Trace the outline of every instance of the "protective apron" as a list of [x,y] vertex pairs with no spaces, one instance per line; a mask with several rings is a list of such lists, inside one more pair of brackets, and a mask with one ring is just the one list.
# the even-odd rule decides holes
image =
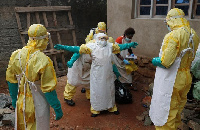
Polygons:
[[91,43],[85,45],[92,50],[91,55],[93,60],[92,61],[90,77],[90,100],[92,108],[97,111],[107,110],[108,109],[114,107],[115,103],[115,95],[114,76],[112,66],[112,43],[106,43],[108,44],[104,47],[102,47],[97,44]]
[[[113,55],[114,59],[113,57],[114,62],[116,65],[120,74],[121,74],[121,78],[120,76],[119,79],[122,83],[132,83],[132,75],[131,74],[127,74],[124,62],[120,59],[114,54]],[[128,53],[128,49],[124,50],[123,49],[120,53],[120,54],[124,59]],[[122,44],[124,44],[124,38],[122,41]],[[118,44],[117,42],[116,44]]]
[[[25,77],[24,90],[23,107],[23,115],[24,119],[25,129],[27,129],[26,126],[26,122],[25,117],[26,119],[25,112],[25,108],[26,104],[25,98],[26,100],[26,92],[27,82],[29,86],[30,87],[34,103],[35,110],[36,124],[36,129],[39,130],[49,130],[50,128],[50,106],[46,100],[44,93],[41,91],[40,86],[40,81],[32,82],[28,80],[25,74],[26,72],[26,68],[28,64],[28,63],[33,56],[37,54],[38,50],[31,55],[28,61],[25,66],[25,69],[23,70],[21,63],[20,51],[19,54],[19,61],[22,73],[20,75],[16,75],[18,82],[18,86],[20,86],[20,82],[22,77],[24,76]],[[15,111],[15,127],[17,130],[17,105]]]
[[[188,48],[185,49],[181,51],[180,56],[176,58],[174,62],[171,66],[171,67],[167,69],[159,67],[159,65],[156,69],[156,72],[154,81],[154,85],[152,98],[150,108],[149,114],[151,119],[155,126],[162,126],[167,122],[170,108],[171,98],[176,77],[178,69],[179,69],[182,57],[184,56],[186,52],[191,51],[192,51],[194,55],[194,44],[192,39],[193,35],[192,33],[190,36],[190,38],[188,44]],[[193,49],[189,47],[189,45],[191,42],[192,40],[193,48]],[[163,56],[162,55],[162,50],[161,48],[160,50],[159,57]],[[163,45],[164,41],[162,44]],[[160,47],[162,48],[162,46]]]
[[89,54],[82,54],[75,62],[73,66],[71,67],[73,68],[68,68],[68,73],[67,75],[68,83],[74,86],[80,86],[88,88],[90,83],[90,76],[91,60],[92,60]]

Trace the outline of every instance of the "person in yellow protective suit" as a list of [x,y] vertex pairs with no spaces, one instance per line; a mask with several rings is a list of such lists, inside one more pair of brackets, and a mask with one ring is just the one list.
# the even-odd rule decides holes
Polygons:
[[[79,86],[83,86],[82,92],[86,91],[86,98],[89,99],[90,99],[90,93],[89,86],[91,61],[92,60],[89,54],[84,54],[79,57],[78,54],[75,53],[72,58],[73,60],[74,61],[78,58],[78,61],[74,62],[74,63],[74,65],[69,61],[67,65],[68,65],[68,72],[67,77],[68,77],[66,86],[65,87],[64,95],[64,99],[67,104],[74,107],[75,103],[72,99],[76,92],[76,87]],[[95,38],[95,35],[99,33],[99,32],[104,33],[106,32],[106,24],[103,22],[99,22],[97,28],[96,27],[93,31],[92,29],[85,40],[87,42],[85,43],[95,42],[93,38]],[[114,39],[111,37],[109,37],[109,42],[114,43]]]
[[94,40],[97,34],[100,33],[106,33],[106,26],[105,22],[99,22],[97,26],[97,28],[95,28],[91,29],[89,34],[87,36],[85,40],[86,43],[90,42],[94,42],[90,40]]
[[150,107],[150,112],[149,114],[151,119],[155,126],[156,130],[176,130],[181,122],[181,113],[186,103],[187,99],[187,94],[190,89],[192,80],[190,72],[191,62],[193,61],[199,42],[199,38],[195,32],[190,26],[189,22],[184,18],[185,14],[181,9],[175,8],[169,11],[166,17],[167,28],[171,31],[167,34],[165,36],[160,50],[159,57],[153,58],[152,63],[157,66],[156,71],[154,82],[153,94]]
[[90,73],[90,97],[92,117],[96,117],[102,110],[109,110],[110,112],[114,112],[114,114],[119,114],[119,113],[115,104],[115,91],[113,70],[112,63],[112,53],[118,53],[123,50],[127,49],[131,47],[136,47],[138,44],[134,42],[121,45],[117,45],[109,42],[107,41],[108,39],[107,35],[103,33],[98,33],[95,40],[95,43],[82,44],[80,47],[76,46],[72,46],[62,45],[58,44],[54,46],[54,48],[60,50],[60,49],[82,54],[90,54],[92,58],[92,63]]
[[62,118],[63,114],[60,103],[57,96],[55,89],[57,82],[56,74],[51,59],[42,52],[42,51],[46,49],[48,44],[48,40],[50,35],[44,26],[40,24],[34,24],[29,27],[28,34],[29,38],[28,42],[26,46],[13,52],[10,59],[6,73],[6,79],[8,83],[9,90],[12,100],[12,104],[15,109],[15,129],[22,130],[26,129],[31,130],[36,130],[43,129],[45,130],[50,129],[50,108],[49,103],[54,110],[56,115],[56,121]]

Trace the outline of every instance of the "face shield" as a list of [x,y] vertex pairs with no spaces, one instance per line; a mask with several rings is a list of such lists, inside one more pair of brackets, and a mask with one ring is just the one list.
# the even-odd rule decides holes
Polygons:
[[98,35],[97,33],[97,44],[101,46],[101,47],[105,47],[107,44],[108,36],[107,35],[103,33],[99,33]]

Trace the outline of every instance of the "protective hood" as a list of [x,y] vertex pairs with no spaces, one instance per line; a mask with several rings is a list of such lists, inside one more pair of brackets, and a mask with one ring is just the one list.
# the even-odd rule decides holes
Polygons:
[[29,39],[26,47],[29,48],[33,49],[34,50],[41,50],[41,51],[46,49],[48,44],[48,38],[49,34],[44,26],[40,24],[34,24],[30,26],[28,32]]
[[181,9],[175,8],[173,9],[171,9],[168,13],[166,17],[166,21],[172,31],[177,29],[183,27],[189,30],[190,33],[190,26],[188,21],[184,18],[185,14],[184,13]]

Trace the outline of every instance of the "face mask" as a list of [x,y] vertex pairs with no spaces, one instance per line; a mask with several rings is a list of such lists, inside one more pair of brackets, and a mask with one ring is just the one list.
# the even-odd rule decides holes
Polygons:
[[169,31],[170,33],[171,31],[171,30],[168,24],[167,27]]
[[132,40],[126,37],[125,40],[126,42],[130,42]]
[[105,47],[107,45],[107,41],[101,41],[101,40],[98,42],[100,46]]

